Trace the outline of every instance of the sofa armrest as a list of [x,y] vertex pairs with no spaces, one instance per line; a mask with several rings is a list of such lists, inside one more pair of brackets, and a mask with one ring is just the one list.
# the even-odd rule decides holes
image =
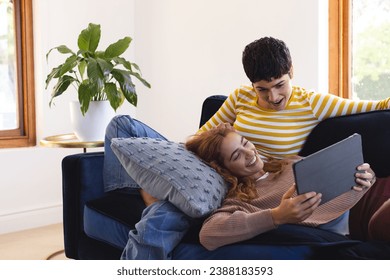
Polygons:
[[97,152],[95,153],[85,153],[66,156],[62,161],[62,167],[63,215],[65,250],[67,257],[71,258],[78,259],[78,253],[79,241],[84,234],[83,225],[83,216],[84,206],[87,201],[98,198],[104,195],[103,174],[104,152]]
[[336,117],[327,119],[318,124],[312,131],[308,137],[299,155],[306,156],[337,142],[355,133],[359,133],[362,137],[363,154],[365,162],[369,163],[378,177],[385,177],[390,176],[390,110],[381,110]]
[[223,95],[213,95],[208,97],[204,100],[204,101],[202,105],[201,116],[200,121],[199,128],[203,126],[218,110],[222,105],[227,98],[227,96]]

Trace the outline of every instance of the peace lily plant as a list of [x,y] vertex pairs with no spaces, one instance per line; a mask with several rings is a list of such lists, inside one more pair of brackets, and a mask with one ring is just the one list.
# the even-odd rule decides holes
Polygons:
[[137,97],[135,86],[132,81],[132,76],[137,78],[146,87],[150,88],[150,84],[142,78],[139,66],[127,60],[121,56],[128,48],[132,39],[129,37],[125,37],[110,45],[103,51],[97,51],[101,35],[101,25],[90,23],[86,29],[82,30],[78,38],[78,46],[79,50],[75,52],[63,45],[50,49],[46,56],[47,61],[51,51],[56,50],[62,54],[70,54],[63,63],[52,69],[46,80],[46,90],[52,79],[58,79],[53,88],[49,105],[52,105],[53,99],[63,94],[68,88],[71,85],[75,86],[78,92],[78,99],[80,103],[80,108],[83,115],[87,112],[91,101],[101,101],[108,100],[111,106],[115,111],[123,103],[125,99],[132,105],[137,106]]

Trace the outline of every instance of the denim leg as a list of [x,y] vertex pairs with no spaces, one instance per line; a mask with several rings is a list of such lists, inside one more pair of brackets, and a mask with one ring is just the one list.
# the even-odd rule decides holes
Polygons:
[[121,188],[139,188],[135,181],[129,176],[110,147],[112,138],[146,137],[158,138],[166,140],[166,138],[148,126],[137,120],[132,118],[128,115],[118,115],[111,120],[106,129],[105,141],[104,146],[105,152],[103,173],[104,187],[106,192]]
[[[124,259],[168,259],[173,248],[179,243],[189,227],[189,218],[183,213],[170,203],[166,201],[158,201],[146,208],[143,212],[141,220],[136,224],[135,229],[130,231],[128,241],[121,258]],[[105,191],[127,188],[139,188],[135,181],[129,176],[115,155],[111,148],[111,138],[145,137],[158,138],[166,140],[166,138],[145,124],[126,115],[121,115],[113,118],[107,127],[105,139],[105,151],[103,175],[104,181]]]
[[135,225],[135,229],[130,231],[127,244],[122,254],[121,259],[134,260],[155,260],[170,259],[172,251],[181,240],[187,231],[190,225],[190,218],[187,216],[168,201],[157,201],[145,209],[139,222]]

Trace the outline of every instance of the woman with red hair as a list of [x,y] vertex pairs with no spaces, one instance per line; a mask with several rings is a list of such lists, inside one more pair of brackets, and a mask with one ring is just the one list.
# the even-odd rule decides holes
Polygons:
[[322,194],[313,192],[297,195],[296,191],[292,166],[300,157],[294,156],[281,160],[272,160],[263,162],[254,145],[244,137],[236,132],[234,128],[228,124],[222,124],[215,128],[191,137],[186,144],[187,149],[193,152],[215,169],[230,183],[230,188],[221,207],[217,210],[204,222],[200,235],[200,240],[203,246],[210,250],[226,245],[247,240],[260,234],[274,229],[283,224],[296,224],[324,229],[344,235],[348,233],[348,210],[354,206],[375,181],[375,176],[367,163],[358,166],[356,174],[356,187],[326,203],[320,205]]

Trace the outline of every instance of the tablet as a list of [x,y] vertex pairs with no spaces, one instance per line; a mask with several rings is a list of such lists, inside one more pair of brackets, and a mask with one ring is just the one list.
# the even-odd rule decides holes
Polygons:
[[364,161],[363,156],[361,140],[361,135],[356,133],[334,144],[312,154],[300,160],[293,164],[293,170],[296,183],[297,193],[301,194],[312,191],[322,194],[322,204],[350,190],[356,184],[354,175],[357,171],[357,166],[361,165]]

